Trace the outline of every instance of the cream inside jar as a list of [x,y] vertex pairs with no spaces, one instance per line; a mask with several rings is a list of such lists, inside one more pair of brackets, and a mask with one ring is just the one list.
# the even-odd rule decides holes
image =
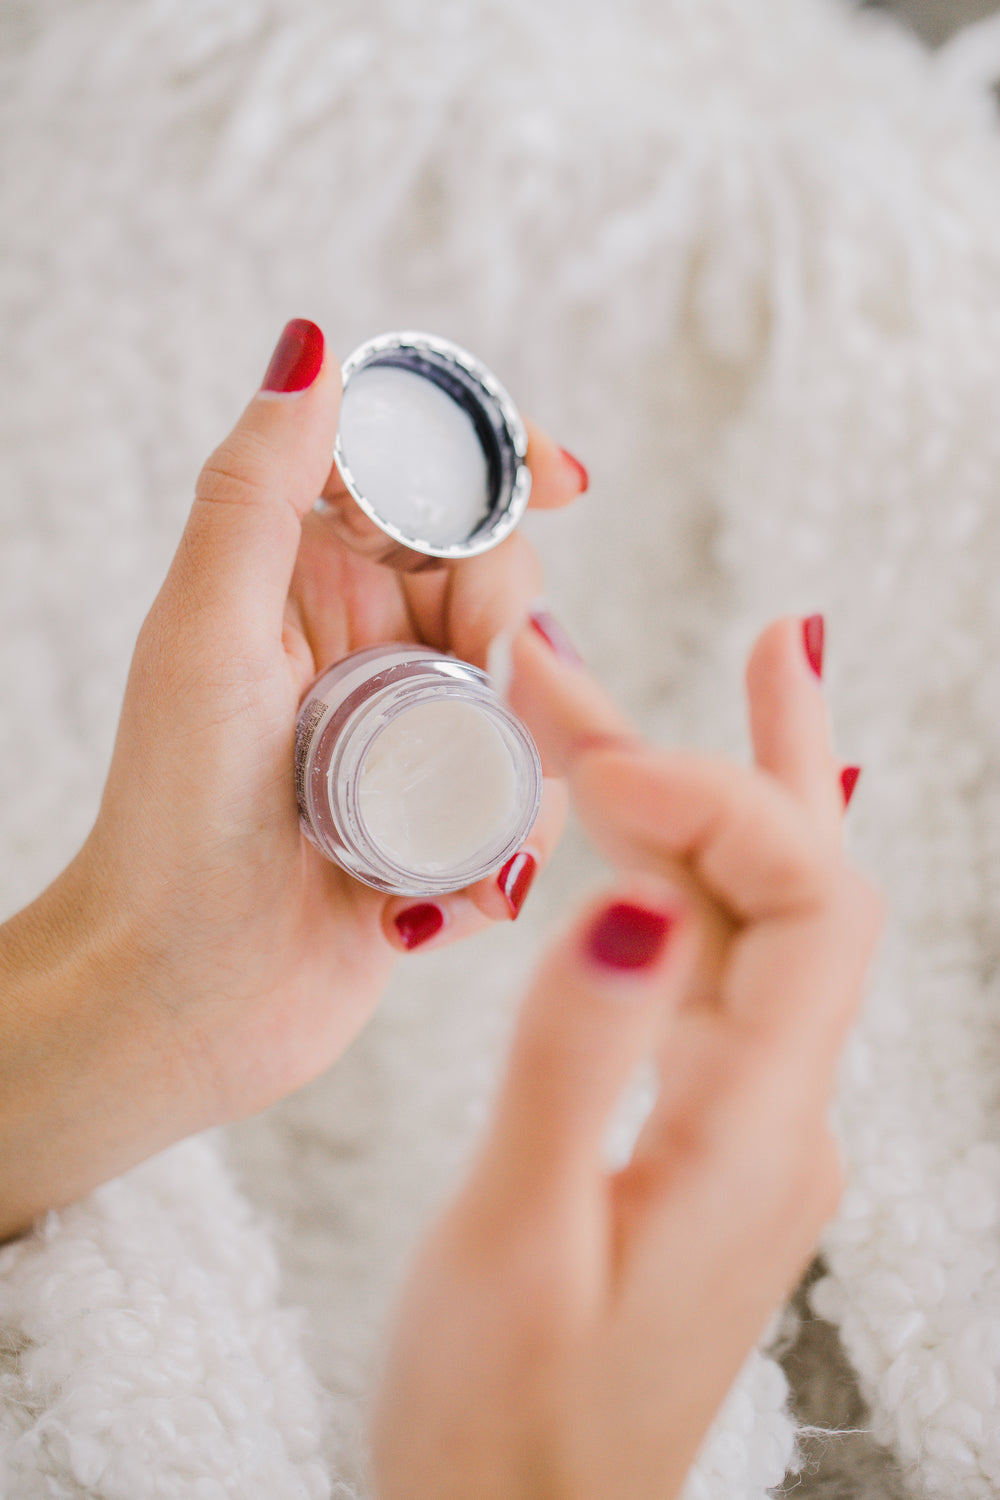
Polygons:
[[477,707],[461,700],[441,700],[418,703],[390,721],[374,739],[362,766],[358,795],[358,811],[372,840],[397,864],[419,874],[434,874],[469,863],[481,851],[493,851],[517,814],[517,781],[511,755],[495,725]]

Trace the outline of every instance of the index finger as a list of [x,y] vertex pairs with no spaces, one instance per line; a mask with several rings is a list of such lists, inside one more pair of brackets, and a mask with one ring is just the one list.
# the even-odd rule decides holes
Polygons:
[[497,689],[528,725],[538,745],[547,774],[563,775],[580,752],[599,744],[636,740],[635,731],[627,717],[585,666],[565,632],[537,597],[518,622],[519,628],[496,639],[491,645],[489,667]]

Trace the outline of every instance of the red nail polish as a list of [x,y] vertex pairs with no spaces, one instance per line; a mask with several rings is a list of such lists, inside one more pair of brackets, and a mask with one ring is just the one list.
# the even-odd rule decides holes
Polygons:
[[825,629],[823,614],[815,614],[803,620],[803,642],[807,659],[816,676],[822,679]]
[[568,665],[581,666],[582,660],[563,628],[545,608],[540,606],[533,610],[529,616],[529,624],[546,643],[559,659]]
[[293,319],[286,325],[276,346],[261,386],[261,390],[280,393],[294,393],[308,388],[318,375],[323,363],[325,343],[323,335],[317,324],[305,319]]
[[497,884],[508,905],[511,920],[515,920],[519,914],[537,872],[537,862],[533,856],[525,850],[521,850],[503,865],[497,876]]
[[403,910],[395,919],[395,926],[405,948],[411,950],[430,940],[441,930],[444,922],[444,915],[440,907],[429,902]]
[[843,796],[845,810],[849,804],[861,773],[861,768],[856,766],[847,766],[841,771],[840,780]]
[[560,452],[568,464],[576,473],[580,494],[586,492],[589,487],[589,474],[584,465],[573,455],[561,447]]
[[636,970],[652,966],[660,956],[675,920],[668,915],[626,902],[617,902],[608,906],[593,923],[587,938],[589,956],[602,966],[621,971]]

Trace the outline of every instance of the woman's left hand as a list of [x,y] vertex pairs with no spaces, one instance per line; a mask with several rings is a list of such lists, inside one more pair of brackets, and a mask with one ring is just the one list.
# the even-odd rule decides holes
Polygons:
[[[374,1008],[397,957],[421,937],[439,945],[514,914],[534,865],[543,862],[560,832],[565,807],[560,785],[550,786],[528,847],[513,871],[431,904],[382,895],[323,859],[299,833],[292,772],[295,717],[302,693],[315,673],[356,648],[391,640],[421,641],[484,666],[489,640],[521,616],[539,590],[539,566],[527,542],[516,533],[489,554],[431,573],[400,575],[351,553],[313,507],[321,491],[339,482],[331,467],[341,388],[340,372],[315,325],[298,320],[286,328],[261,389],[202,471],[180,547],[137,640],[109,778],[94,830],[72,865],[34,905],[0,929],[0,972],[8,1002],[0,1014],[0,1236],[186,1133],[260,1109],[314,1077],[340,1055]],[[552,507],[573,499],[586,482],[582,469],[537,429],[530,429],[533,504]]]

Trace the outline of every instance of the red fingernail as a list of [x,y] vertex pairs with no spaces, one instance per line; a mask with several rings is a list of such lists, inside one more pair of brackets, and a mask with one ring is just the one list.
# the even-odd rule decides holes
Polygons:
[[405,949],[411,950],[427,942],[441,930],[444,922],[444,914],[439,906],[427,903],[403,910],[395,919],[395,926]]
[[279,393],[294,393],[308,388],[318,375],[323,363],[325,343],[323,335],[317,324],[305,319],[293,319],[285,326],[273,353],[260,390]]
[[538,606],[529,615],[529,624],[545,642],[561,661],[573,666],[582,666],[582,660],[563,628],[543,606]]
[[587,469],[577,458],[562,447],[560,452],[577,477],[579,493],[585,493],[589,487],[589,477]]
[[587,940],[587,948],[591,958],[601,965],[619,971],[631,971],[653,966],[660,956],[675,920],[667,914],[626,902],[617,902],[607,907],[592,924]]
[[843,796],[845,810],[849,804],[861,773],[861,768],[857,766],[847,766],[841,771],[840,780]]
[[803,641],[807,659],[816,676],[822,679],[825,629],[823,615],[815,614],[803,620]]
[[533,856],[525,850],[521,850],[503,865],[497,876],[497,884],[509,908],[511,920],[515,920],[519,914],[537,872],[537,862]]

